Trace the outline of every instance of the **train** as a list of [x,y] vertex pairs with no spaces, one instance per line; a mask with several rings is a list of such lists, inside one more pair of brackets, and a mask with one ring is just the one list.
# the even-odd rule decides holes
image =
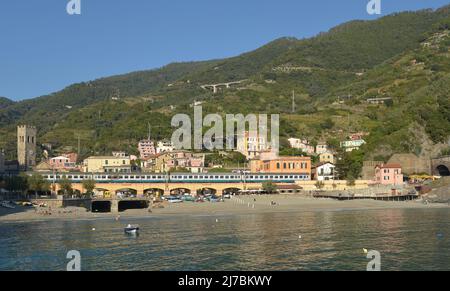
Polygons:
[[246,173],[242,174],[238,173],[167,173],[163,174],[153,173],[45,173],[41,175],[48,181],[55,182],[65,178],[74,183],[79,183],[85,180],[92,179],[99,183],[243,183],[260,183],[265,181],[269,181],[281,183],[293,183],[297,181],[308,181],[312,179],[309,173],[285,173],[281,174],[277,173]]

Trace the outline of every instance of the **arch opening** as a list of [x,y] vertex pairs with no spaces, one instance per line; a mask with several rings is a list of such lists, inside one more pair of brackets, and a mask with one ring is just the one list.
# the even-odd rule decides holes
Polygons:
[[93,212],[106,213],[111,212],[111,202],[109,201],[92,201],[91,207],[91,211]]
[[134,200],[132,201],[119,201],[118,205],[118,209],[120,213],[121,212],[132,209],[147,209],[149,206],[149,201],[141,200]]
[[160,197],[164,195],[164,190],[159,188],[149,188],[144,190],[144,197]]
[[111,192],[107,189],[99,188],[95,188],[93,192],[93,197],[96,198],[111,198]]
[[227,188],[222,191],[223,196],[224,195],[237,195],[241,189],[237,188]]
[[440,176],[450,176],[450,171],[448,167],[444,165],[438,165],[436,169]]
[[185,195],[189,195],[191,194],[191,190],[186,188],[175,188],[170,191],[170,195],[179,196]]
[[116,195],[119,199],[128,198],[136,198],[137,196],[137,190],[129,188],[123,188],[125,189],[120,189],[115,191]]
[[197,195],[201,196],[216,195],[217,191],[216,189],[212,188],[201,188],[203,189],[198,189],[197,191]]

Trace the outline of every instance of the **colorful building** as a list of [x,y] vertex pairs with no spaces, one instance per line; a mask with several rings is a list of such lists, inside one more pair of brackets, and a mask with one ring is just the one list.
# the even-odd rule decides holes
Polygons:
[[145,159],[152,155],[154,155],[157,153],[156,150],[155,145],[153,141],[146,139],[148,140],[141,140],[138,144],[138,150],[140,154],[140,158],[143,159]]
[[76,161],[76,157],[74,160],[72,156],[72,159],[64,155],[60,156],[49,159],[48,163],[51,169],[58,170],[73,170],[77,169]]
[[285,173],[300,174],[305,175],[311,178],[311,157],[277,157],[273,159],[254,159],[250,161],[250,167],[252,173]]
[[128,157],[101,156],[100,156],[91,156],[83,161],[83,172],[102,173],[130,173],[132,168],[130,158]]
[[237,141],[237,151],[240,152],[248,158],[246,159],[251,159],[257,157],[263,151],[267,151],[270,147],[267,141],[266,137],[262,137],[258,136],[258,132],[253,132],[245,131],[243,136],[238,136]]
[[380,165],[375,166],[375,179],[374,179],[377,184],[386,185],[402,185],[403,183],[403,178],[402,169],[400,164],[384,164]]
[[315,152],[316,154],[320,154],[327,153],[329,151],[328,146],[326,143],[318,143],[316,147],[316,151]]
[[156,172],[163,173],[171,171],[175,171],[181,168],[186,169],[193,173],[202,173],[204,170],[205,158],[204,154],[196,154],[186,151],[174,151],[172,152],[162,153],[156,157],[154,168]]
[[330,163],[334,164],[335,162],[335,157],[333,153],[329,152],[326,152],[319,154],[319,162],[322,163]]

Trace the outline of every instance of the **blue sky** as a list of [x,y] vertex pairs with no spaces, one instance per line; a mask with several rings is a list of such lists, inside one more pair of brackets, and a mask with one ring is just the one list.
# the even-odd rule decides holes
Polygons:
[[[72,83],[139,70],[155,68],[176,61],[187,61],[229,57],[254,49],[279,37],[292,36],[299,38],[309,37],[343,22],[355,19],[372,19],[376,17],[367,14],[366,7],[369,0],[163,0],[82,0],[82,15],[69,16],[66,12],[66,5],[70,0],[1,0],[0,5],[0,95],[16,100],[35,97],[57,91]],[[383,15],[398,11],[436,8],[448,4],[450,0],[382,0]]]

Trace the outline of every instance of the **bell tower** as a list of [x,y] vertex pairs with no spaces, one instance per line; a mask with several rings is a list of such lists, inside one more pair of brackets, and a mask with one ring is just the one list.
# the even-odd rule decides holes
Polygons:
[[18,153],[17,151],[18,160],[21,170],[31,170],[36,164],[36,139],[37,131],[36,127],[27,125],[19,125],[17,129],[17,147]]

